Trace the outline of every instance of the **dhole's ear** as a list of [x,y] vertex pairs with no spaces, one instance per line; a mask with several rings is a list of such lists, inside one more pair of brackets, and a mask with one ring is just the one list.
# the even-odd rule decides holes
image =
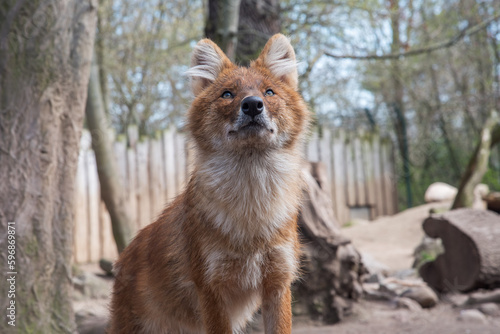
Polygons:
[[298,85],[298,79],[297,64],[294,50],[290,43],[289,39],[285,36],[281,34],[273,35],[266,44],[259,57],[255,62],[254,65],[267,67],[273,75],[279,78],[294,89],[297,89]]
[[191,67],[185,74],[190,78],[191,90],[196,97],[205,88],[215,80],[224,67],[231,66],[231,62],[224,53],[215,43],[208,39],[203,39],[196,44],[191,57]]

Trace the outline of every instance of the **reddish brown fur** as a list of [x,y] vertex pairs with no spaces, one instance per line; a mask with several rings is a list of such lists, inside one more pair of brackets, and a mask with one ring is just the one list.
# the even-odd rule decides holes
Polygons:
[[[308,121],[308,111],[296,88],[296,70],[281,75],[282,68],[272,70],[266,58],[270,56],[272,44],[287,47],[285,58],[295,61],[293,50],[284,36],[276,34],[268,43],[257,60],[248,68],[240,68],[231,63],[213,43],[207,40],[200,41],[193,57],[193,66],[204,64],[203,54],[196,53],[208,47],[214,50],[221,65],[215,80],[200,78],[193,80],[193,90],[196,96],[188,113],[188,125],[197,153],[195,169],[185,191],[169,205],[155,222],[143,229],[121,255],[115,266],[117,273],[111,306],[112,313],[109,333],[203,333],[226,334],[240,331],[257,308],[262,305],[266,333],[291,333],[291,304],[290,285],[296,274],[299,250],[296,221],[301,189],[300,166],[300,146]],[[258,134],[241,131],[227,131],[237,122],[242,99],[250,95],[262,97],[270,123],[277,127],[275,131],[259,130]],[[234,93],[233,99],[224,99],[220,96],[226,89]],[[265,96],[267,88],[275,92],[274,96]]]

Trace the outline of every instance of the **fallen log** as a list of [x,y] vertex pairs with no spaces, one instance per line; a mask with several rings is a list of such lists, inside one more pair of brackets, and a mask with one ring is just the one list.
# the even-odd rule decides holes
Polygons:
[[303,258],[301,264],[302,275],[300,280],[294,284],[293,289],[294,302],[293,309],[295,314],[307,315],[327,323],[336,323],[350,313],[354,302],[362,295],[361,277],[367,272],[361,261],[361,257],[348,238],[344,237],[334,216],[326,175],[326,167],[321,163],[310,163],[304,167],[304,177],[305,181],[303,205],[299,217],[299,225],[303,246]]
[[430,286],[438,291],[468,291],[479,288],[493,289],[500,286],[500,216],[493,212],[484,210],[464,209],[450,211],[441,215],[435,215],[426,219],[423,224],[424,231],[430,238],[441,238],[445,251],[433,261],[425,263],[419,270],[421,276]]

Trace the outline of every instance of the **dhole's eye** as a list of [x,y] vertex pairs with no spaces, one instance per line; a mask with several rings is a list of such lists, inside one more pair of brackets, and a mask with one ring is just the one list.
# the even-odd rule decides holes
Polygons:
[[267,91],[266,89],[265,95],[268,96],[273,96],[275,94],[273,90],[272,89],[268,89]]
[[233,94],[229,91],[224,91],[221,96],[221,97],[225,99],[232,98],[233,96]]

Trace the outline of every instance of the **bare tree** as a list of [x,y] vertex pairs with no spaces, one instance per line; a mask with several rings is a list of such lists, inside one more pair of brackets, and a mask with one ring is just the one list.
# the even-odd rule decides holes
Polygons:
[[[0,226],[0,261],[6,265],[9,258],[10,284],[0,284],[0,305],[3,311],[14,305],[15,311],[8,314],[15,316],[16,330],[23,333],[75,333],[74,317],[70,300],[71,284],[71,258],[73,242],[73,212],[74,182],[77,164],[79,142],[82,128],[90,63],[96,23],[96,1],[62,0],[42,0],[38,1],[6,0],[0,7]],[[11,327],[4,316],[0,324],[0,332],[5,333]]]

